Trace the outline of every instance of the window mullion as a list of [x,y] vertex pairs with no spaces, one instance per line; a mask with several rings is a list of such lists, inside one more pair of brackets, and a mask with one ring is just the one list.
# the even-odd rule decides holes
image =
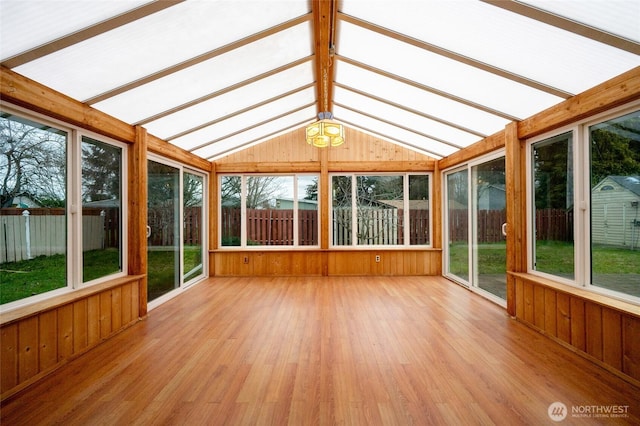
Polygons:
[[82,221],[83,223],[81,192],[82,173],[81,136],[77,130],[72,130],[68,142],[68,161],[70,165],[67,171],[68,210],[67,221],[67,226],[69,230],[67,234],[67,285],[71,288],[79,288],[83,282],[82,272],[83,248],[82,240],[83,230]]

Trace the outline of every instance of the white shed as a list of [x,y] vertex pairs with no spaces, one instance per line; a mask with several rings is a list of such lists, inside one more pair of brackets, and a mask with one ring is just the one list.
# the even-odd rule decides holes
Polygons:
[[607,176],[592,189],[592,209],[591,213],[592,227],[592,243],[597,244],[602,244],[628,247],[632,249],[640,248],[640,176]]

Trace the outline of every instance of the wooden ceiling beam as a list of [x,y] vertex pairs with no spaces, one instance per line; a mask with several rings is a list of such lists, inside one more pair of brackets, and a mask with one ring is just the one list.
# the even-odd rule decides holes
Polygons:
[[512,0],[481,0],[481,1],[506,10],[573,33],[640,56],[640,43],[604,31],[543,10]]
[[313,23],[316,85],[318,104],[318,113],[323,112],[332,112],[333,83],[335,70],[333,62],[335,35],[335,26],[337,10],[337,0],[312,0]]

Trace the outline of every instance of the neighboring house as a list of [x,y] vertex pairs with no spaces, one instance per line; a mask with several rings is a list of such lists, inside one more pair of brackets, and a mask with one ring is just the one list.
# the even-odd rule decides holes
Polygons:
[[478,210],[504,210],[506,207],[506,197],[505,184],[483,184],[478,187]]
[[[409,210],[429,210],[429,200],[409,200]],[[403,209],[403,200],[380,200],[379,202],[384,205],[390,206],[399,210]]]
[[592,209],[591,213],[592,229],[591,235],[593,243],[628,247],[632,249],[640,248],[640,176],[607,176],[592,189],[591,198]]
[[[293,210],[294,201],[292,198],[276,198],[276,209],[283,210]],[[303,199],[298,201],[298,210],[318,210],[318,202],[315,200],[309,200]]]

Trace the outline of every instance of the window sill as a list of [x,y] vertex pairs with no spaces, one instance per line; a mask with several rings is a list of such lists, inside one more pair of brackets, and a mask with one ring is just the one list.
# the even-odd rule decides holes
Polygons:
[[24,318],[35,315],[59,307],[104,291],[113,288],[141,279],[145,275],[131,275],[111,280],[98,284],[85,287],[75,290],[27,305],[18,307],[5,312],[0,312],[0,325],[3,326]]
[[442,248],[435,248],[428,246],[372,246],[368,247],[364,246],[346,247],[334,247],[327,249],[322,249],[318,247],[293,247],[271,246],[257,246],[239,247],[235,246],[233,247],[227,247],[209,250],[209,253],[249,252],[336,252],[361,251],[426,251],[434,251],[441,252]]
[[567,294],[576,296],[591,302],[628,314],[640,317],[640,306],[602,294],[597,293],[584,289],[565,284],[546,278],[531,274],[525,273],[509,272],[509,274],[517,278],[528,281],[533,283],[542,285]]

